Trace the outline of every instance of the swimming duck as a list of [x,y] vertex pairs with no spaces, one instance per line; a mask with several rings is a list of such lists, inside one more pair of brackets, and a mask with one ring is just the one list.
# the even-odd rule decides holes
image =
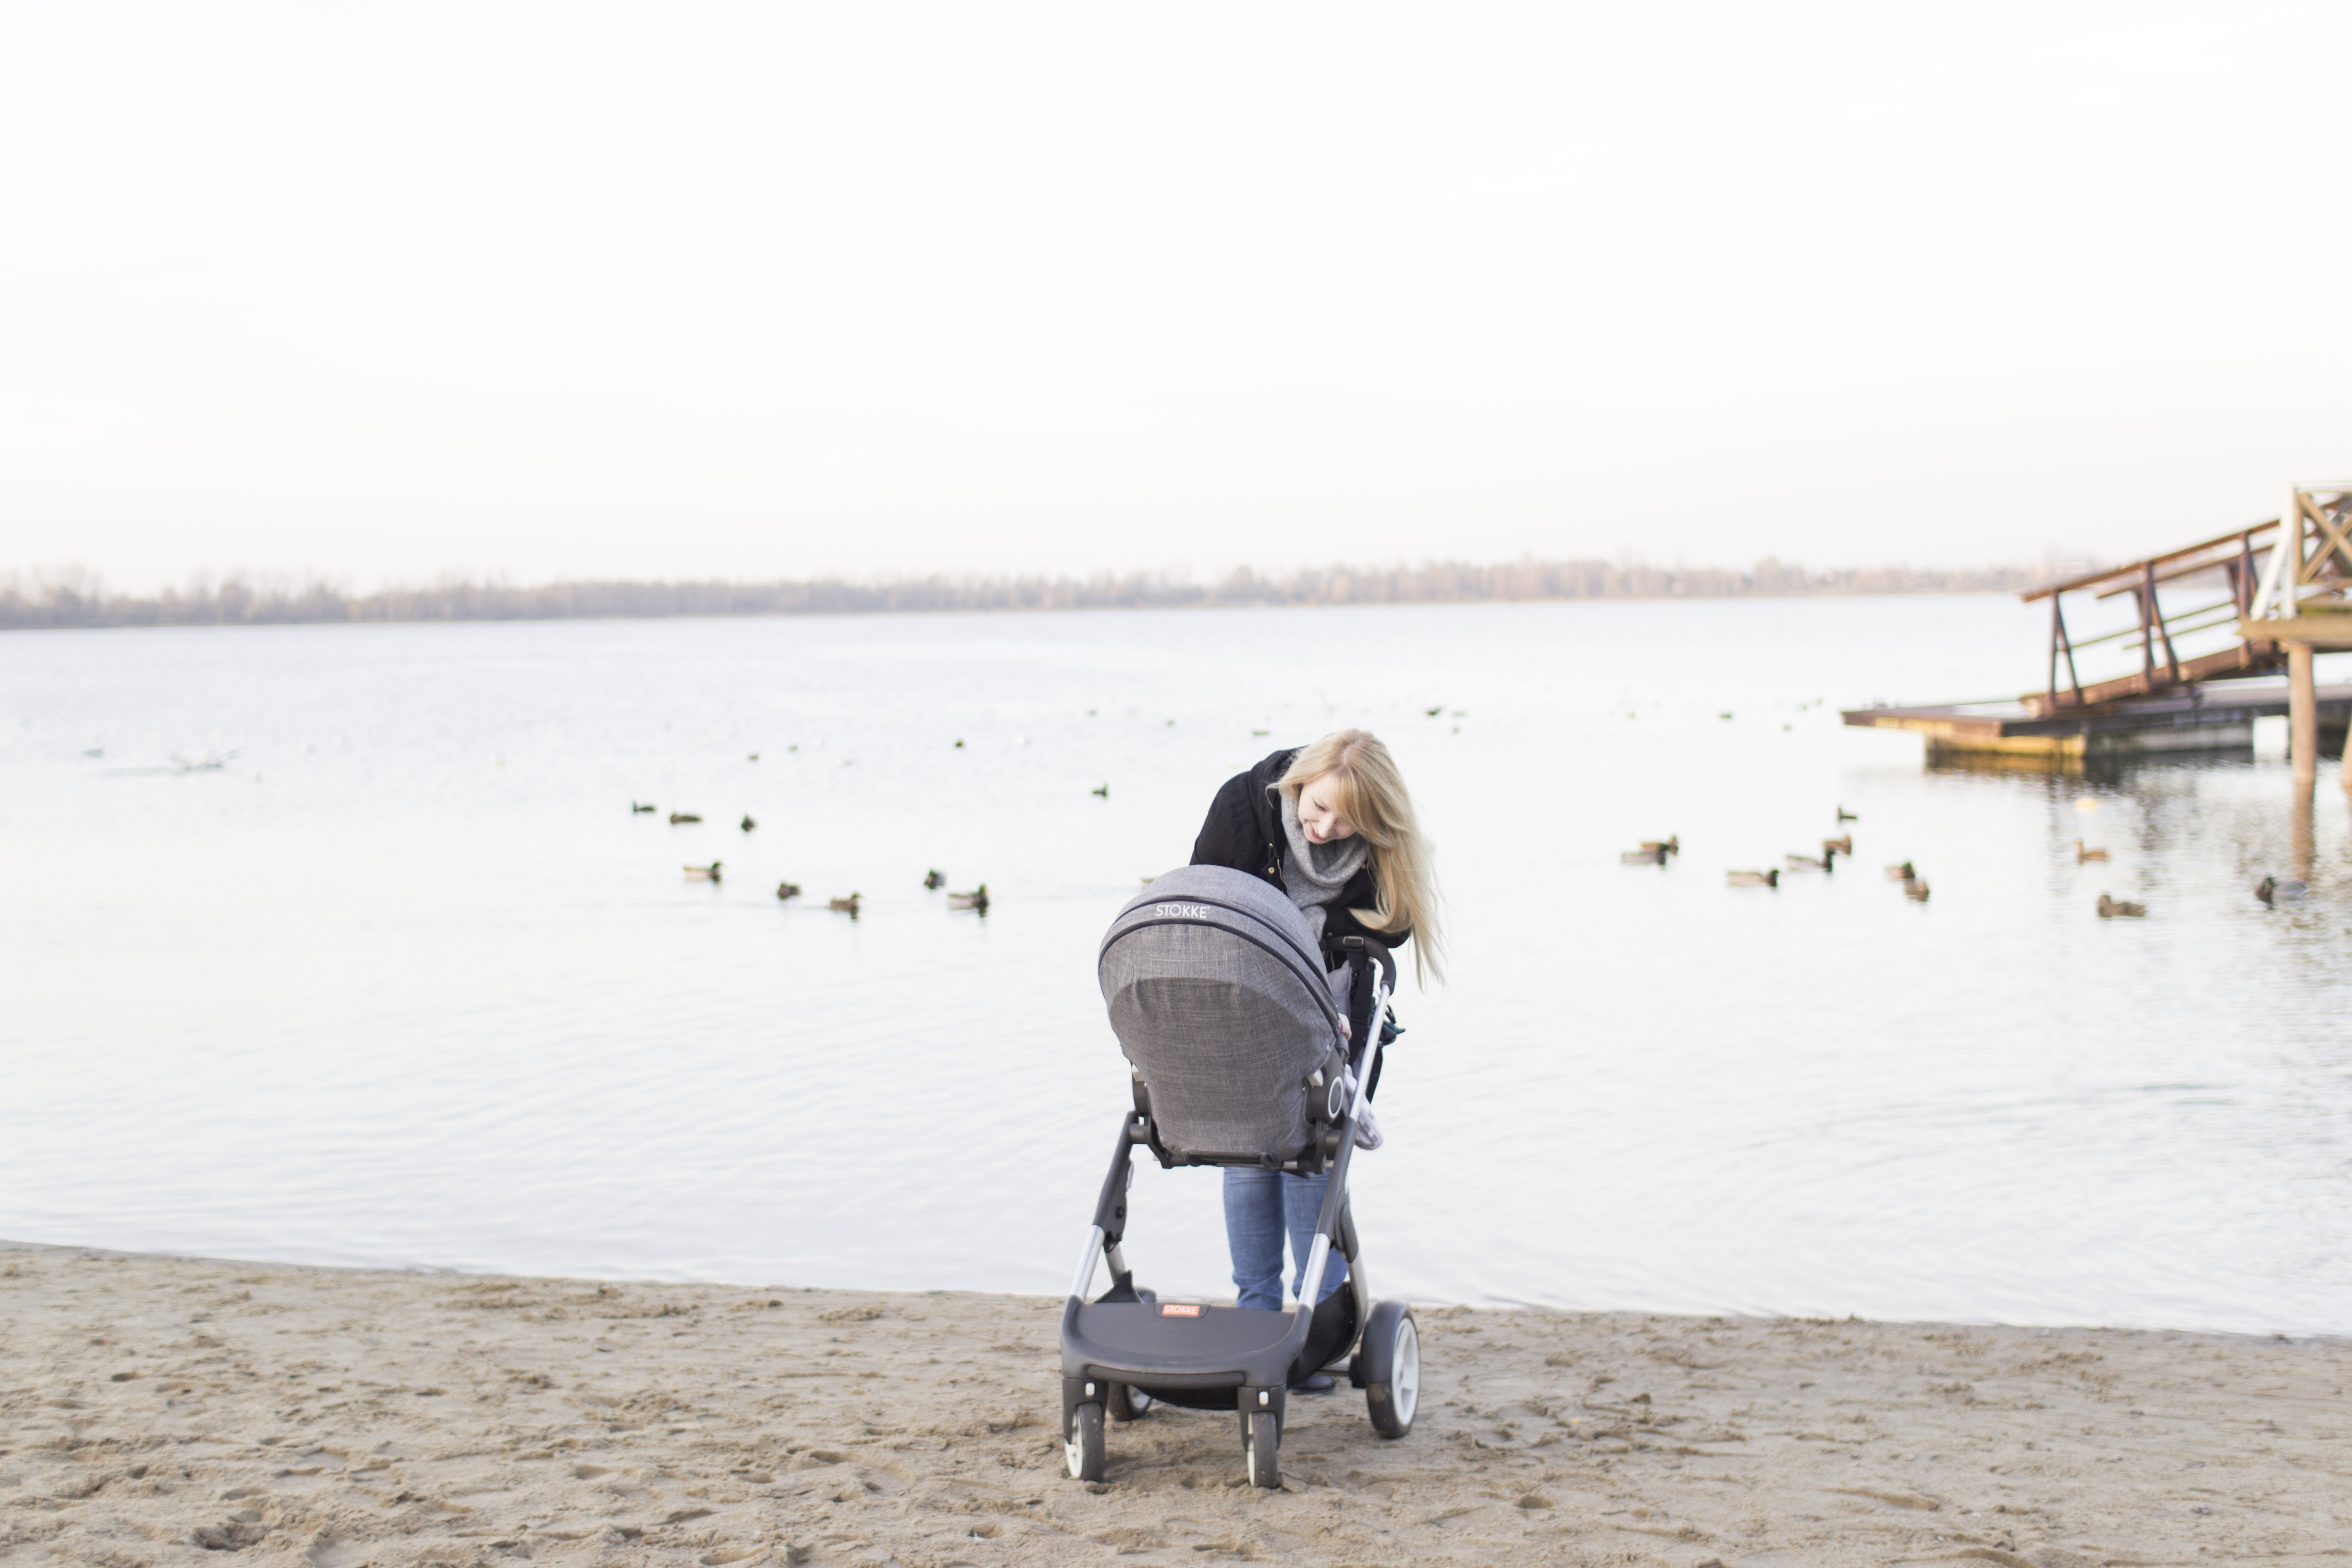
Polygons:
[[651,814],[656,810],[656,806],[651,803],[640,803],[633,800],[630,808],[633,814]]
[[747,760],[752,763],[756,763],[760,761],[761,753],[756,752],[749,754]]
[[2095,861],[2107,861],[2110,858],[2109,850],[2104,848],[2085,847],[2084,841],[2077,839],[2075,843],[2078,864]]
[[1663,841],[1642,841],[1639,847],[1646,851],[1659,851],[1669,856],[1679,854],[1679,839],[1678,835]]
[[674,811],[669,814],[668,820],[671,825],[696,824],[703,820],[698,814]]
[[1907,861],[1885,868],[1885,875],[1891,879],[1901,881],[1912,881],[1916,879],[1916,870],[1912,863]]
[[715,860],[707,867],[686,866],[684,869],[688,879],[707,879],[714,882],[722,881],[721,862]]
[[1852,836],[1848,833],[1836,839],[1823,839],[1822,846],[1825,853],[1832,852],[1851,856],[1853,852]]
[[742,818],[740,826],[741,831],[748,833],[754,830],[757,825],[754,819],[747,813]]
[[927,871],[922,883],[923,887],[928,890],[936,890],[943,887],[947,879],[942,871],[935,868]]
[[803,892],[801,887],[787,880],[780,882],[776,890],[776,896],[779,900],[786,900],[798,896]]
[[2300,880],[2279,881],[2267,874],[2254,889],[2254,896],[2265,905],[2274,907],[2276,900],[2299,901],[2308,893],[2307,883]]
[[1832,871],[1836,850],[1825,846],[1823,855],[1819,858],[1792,854],[1786,856],[1785,862],[1787,868],[1793,870],[1820,869],[1825,871]]
[[1425,716],[1433,718],[1441,715],[1444,711],[1442,704],[1425,710]]
[[855,918],[858,915],[862,894],[854,892],[846,898],[835,898],[829,900],[829,909],[835,911],[846,913]]
[[985,914],[991,901],[986,884],[982,882],[975,889],[966,892],[950,892],[947,900],[950,909],[969,910]]
[[1761,886],[1776,888],[1780,875],[1777,869],[1761,871],[1750,870],[1733,870],[1727,873],[1727,883],[1732,886]]
[[1106,782],[1090,792],[1092,795],[1108,800],[1108,784]]
[[1915,878],[1906,882],[1904,888],[1905,895],[1916,901],[1926,902],[1930,896],[1929,886],[1925,879]]
[[2144,917],[2147,912],[2146,906],[2139,903],[2116,900],[2104,893],[2100,897],[2095,909],[2100,919]]
[[1840,804],[1836,808],[1836,821],[1841,823],[1859,820],[1858,815],[1848,811]]
[[1632,865],[1665,865],[1667,858],[1667,852],[1663,845],[1646,845],[1642,847],[1621,853],[1621,863]]

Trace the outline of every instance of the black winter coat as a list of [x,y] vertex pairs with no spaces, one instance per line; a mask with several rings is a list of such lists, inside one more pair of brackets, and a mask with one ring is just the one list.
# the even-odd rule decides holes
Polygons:
[[[1223,866],[1256,876],[1282,889],[1286,838],[1276,786],[1297,754],[1296,748],[1276,752],[1223,784],[1214,797],[1194,847],[1191,864]],[[1377,884],[1370,858],[1346,884],[1339,900],[1327,908],[1324,935],[1326,964],[1334,964],[1336,943],[1352,934],[1393,949],[1410,939],[1410,931],[1377,931],[1365,927],[1352,911],[1376,908]]]

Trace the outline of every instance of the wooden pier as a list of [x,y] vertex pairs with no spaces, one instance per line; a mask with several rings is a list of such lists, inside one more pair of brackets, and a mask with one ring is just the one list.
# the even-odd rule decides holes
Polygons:
[[[1925,735],[1930,763],[1982,760],[2064,766],[2091,760],[2179,752],[2242,750],[2252,747],[2255,719],[2290,715],[2293,697],[2286,680],[2221,680],[2142,698],[2046,711],[2030,700],[1852,710],[1843,713],[1847,725],[1911,731]],[[2315,752],[2341,751],[2352,715],[2352,684],[2315,689]]]
[[[2063,765],[2095,756],[2248,747],[2255,718],[2284,714],[2289,720],[2290,752],[2298,782],[2310,783],[2322,752],[2343,751],[2352,686],[2318,688],[2314,675],[2314,651],[2352,649],[2352,484],[2294,487],[2283,516],[2183,548],[2033,589],[2020,598],[2051,605],[2047,677],[2043,689],[2008,701],[1845,710],[1848,725],[1912,730],[1927,735],[1930,762],[1968,757]],[[2120,629],[2081,639],[2070,634],[2065,607],[2070,594],[2104,601],[2131,595],[2134,620]],[[2084,653],[2112,643],[2138,666],[2086,681],[2080,672]],[[2211,601],[2181,607],[2177,596],[2201,584],[2217,591]],[[2177,597],[2169,608],[2161,596],[2168,584]]]

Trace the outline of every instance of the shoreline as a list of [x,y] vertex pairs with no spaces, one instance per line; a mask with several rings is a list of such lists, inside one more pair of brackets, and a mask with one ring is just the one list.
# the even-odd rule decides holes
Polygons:
[[0,1565],[65,1559],[127,1567],[217,1562],[221,1549],[310,1568],[438,1563],[979,1564],[1254,1560],[1304,1563],[1535,1562],[1746,1565],[1976,1561],[2053,1568],[2266,1558],[2313,1563],[2352,1556],[2352,1342],[2199,1333],[1419,1308],[1427,1367],[1420,1419],[1401,1442],[1376,1437],[1354,1391],[1293,1399],[1279,1493],[1245,1486],[1232,1415],[1161,1410],[1112,1431],[1106,1484],[1069,1481],[1058,1445],[1057,1299],[608,1282],[236,1262],[0,1243]]

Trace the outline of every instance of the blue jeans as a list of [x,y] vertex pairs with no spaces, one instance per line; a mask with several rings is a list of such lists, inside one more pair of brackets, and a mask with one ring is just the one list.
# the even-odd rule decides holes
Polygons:
[[[1239,1308],[1279,1309],[1283,1302],[1282,1279],[1284,1238],[1287,1232],[1295,1268],[1292,1288],[1294,1295],[1303,1288],[1305,1268],[1328,1183],[1328,1174],[1305,1176],[1255,1168],[1226,1167],[1223,1173],[1223,1203]],[[1330,1295],[1347,1278],[1347,1264],[1335,1245],[1328,1255],[1319,1300]]]

